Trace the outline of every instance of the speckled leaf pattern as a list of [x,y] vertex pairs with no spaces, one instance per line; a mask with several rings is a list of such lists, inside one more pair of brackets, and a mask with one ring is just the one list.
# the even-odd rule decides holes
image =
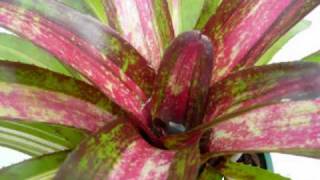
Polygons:
[[[38,26],[51,29],[51,31],[40,31],[43,36],[53,31],[61,36],[64,41],[66,40],[73,44],[69,49],[76,45],[77,47],[97,61],[97,65],[101,63],[108,67],[113,66],[109,64],[114,64],[122,69],[120,75],[123,73],[133,80],[144,92],[147,96],[151,92],[154,75],[154,70],[149,67],[146,60],[127,42],[111,29],[105,26],[94,19],[65,6],[64,5],[53,0],[1,0],[1,1],[14,4],[23,7],[20,11],[25,11],[22,9],[29,9],[40,14],[32,14],[31,23],[32,24],[31,28],[40,29]],[[59,26],[50,24],[46,19],[47,19],[60,25]],[[51,50],[39,45],[58,57],[60,57]],[[70,50],[65,53],[66,54],[71,54]],[[16,16],[22,15],[19,12]],[[15,27],[7,27],[11,29]],[[17,32],[18,34],[22,34],[21,32]],[[51,39],[50,42],[54,42]],[[42,21],[37,21],[38,19]]]
[[108,97],[117,104],[135,117],[130,119],[138,126],[148,131],[148,112],[144,108],[144,104],[146,100],[146,96],[140,87],[130,78],[115,64],[111,61],[98,59],[93,54],[88,52],[88,49],[94,50],[94,48],[83,41],[79,37],[67,30],[62,26],[60,26],[32,12],[20,7],[13,6],[7,3],[1,1],[0,4],[1,11],[0,16],[0,25],[10,29],[26,38],[31,40],[38,45],[51,52],[65,63],[71,66],[80,72],[104,93]]
[[10,62],[0,62],[0,107],[0,116],[4,118],[39,121],[62,124],[68,125],[92,131],[96,131],[99,127],[103,126],[105,122],[112,121],[119,114],[123,114],[121,110],[114,104],[105,98],[103,94],[96,89],[87,84],[77,80],[33,66]]
[[320,158],[320,103],[319,99],[312,100],[298,101],[275,104],[258,108],[242,113],[238,116],[221,122],[212,128],[209,144],[209,151],[211,153],[204,156],[227,154],[229,153],[246,152],[250,151],[261,152],[279,152],[296,154]]
[[202,118],[204,113],[204,109],[209,88],[209,83],[211,78],[212,62],[211,42],[197,31],[193,31],[182,34],[174,40],[167,50],[160,66],[159,73],[155,81],[154,90],[152,98],[152,117],[156,123],[164,123],[165,125],[164,130],[168,133],[173,133],[175,132],[168,132],[175,130],[170,128],[170,124],[173,123],[180,126],[176,130],[184,131],[185,129],[189,129],[201,123]]
[[62,151],[60,152],[59,152],[42,156],[28,160],[22,162],[2,169],[0,171],[0,175],[1,179],[15,179],[19,180],[20,179],[52,179],[55,175],[59,167],[63,162],[67,156],[69,152],[70,151]]
[[118,120],[109,124],[98,133],[84,142],[73,152],[71,154],[62,166],[55,179],[140,179],[158,179],[195,179],[197,174],[199,159],[198,147],[192,147],[178,152],[158,149],[150,145],[145,141],[131,124],[122,120]]
[[154,69],[158,69],[160,62],[161,57],[165,49],[173,38],[174,34],[167,3],[166,0],[131,0],[127,1],[119,0],[103,0],[104,2],[107,15],[110,26],[117,31],[127,40],[147,59],[149,63]]
[[80,142],[82,140],[87,136],[86,132],[79,129],[64,126],[45,123],[23,121],[19,121],[11,120],[0,119],[0,146],[7,147],[27,154],[31,156],[38,156],[65,150],[72,149],[77,146]]
[[187,146],[199,138],[201,134],[209,130],[221,121],[241,115],[242,112],[268,105],[283,102],[292,102],[299,100],[307,100],[319,97],[320,87],[320,81],[319,77],[320,67],[317,63],[304,63],[297,62],[293,63],[283,63],[270,65],[266,66],[254,67],[231,74],[228,78],[218,83],[210,89],[206,114],[203,121],[205,122],[183,134],[173,135],[162,138],[165,145],[171,147],[177,145],[177,144],[183,147]]
[[293,63],[282,63],[250,68],[245,70],[234,73],[228,76],[228,78],[216,84],[210,91],[205,121],[214,121],[214,118],[224,115],[241,111],[263,105],[272,103],[297,100],[302,99],[312,99],[318,97],[320,94],[320,79],[318,78],[320,74],[320,64],[312,63],[291,62]]
[[220,165],[217,169],[217,170],[227,178],[239,180],[286,180],[290,180],[290,179],[260,168],[247,165],[239,163],[236,163],[228,161]]
[[260,56],[282,35],[287,31],[305,15],[320,3],[318,0],[272,0],[244,1],[233,0],[229,1],[223,1],[216,13],[216,15],[211,18],[203,30],[204,33],[210,37],[215,49],[215,60],[216,64],[214,68],[212,79],[212,83],[216,82],[225,77],[231,72],[237,69],[253,65],[258,58]]

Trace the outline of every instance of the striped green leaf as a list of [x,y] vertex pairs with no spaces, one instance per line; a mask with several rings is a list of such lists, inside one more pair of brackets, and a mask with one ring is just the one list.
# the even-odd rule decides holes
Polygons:
[[16,121],[1,119],[0,122],[0,145],[25,153],[32,156],[38,156],[64,150],[72,149],[79,144],[82,139],[86,137],[86,132],[81,130],[69,127],[64,126],[45,123],[33,122],[20,121]]
[[55,153],[46,155],[38,157],[28,160],[22,162],[2,169],[0,171],[0,179],[18,179],[16,180],[25,179],[31,180],[48,179],[52,179],[55,175],[60,165],[62,164],[69,152],[67,151],[62,151]]

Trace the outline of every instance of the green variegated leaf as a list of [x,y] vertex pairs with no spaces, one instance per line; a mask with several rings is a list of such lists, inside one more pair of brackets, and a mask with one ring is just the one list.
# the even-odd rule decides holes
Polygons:
[[311,23],[310,21],[304,20],[302,21],[301,21],[297,24],[289,31],[274,43],[259,59],[256,63],[256,65],[263,65],[268,64],[268,62],[272,60],[273,56],[291,39],[293,38],[301,32],[302,32],[308,28],[310,27]]
[[5,180],[14,179],[19,180],[26,179],[31,180],[48,179],[52,179],[55,175],[59,167],[63,162],[67,156],[69,152],[70,151],[61,151],[63,152],[59,152],[42,156],[38,157],[28,160],[22,162],[2,169],[0,169],[0,179],[7,179]]
[[86,132],[82,131],[81,130],[63,126],[44,123],[31,122],[4,120],[0,119],[0,145],[28,154],[32,156],[37,156],[65,150],[72,149],[78,145],[82,139],[86,138]]
[[199,148],[196,144],[180,151],[175,151],[159,149],[147,143],[130,123],[123,120],[117,120],[109,124],[106,127],[102,128],[100,132],[89,138],[78,146],[76,150],[72,152],[62,166],[55,179],[129,179],[137,179],[141,180],[154,179],[164,179],[187,180],[196,179],[199,166]]
[[53,56],[49,54],[45,51],[34,45],[30,42],[16,36],[9,34],[4,33],[0,33],[0,60],[6,60],[19,62],[28,64],[32,64],[40,67],[48,69],[55,72],[74,77],[78,79],[81,79],[80,75],[76,72],[70,68],[62,64]]
[[304,58],[303,57],[303,61],[312,62],[320,62],[320,51],[316,51],[318,52],[313,53],[310,55]]
[[222,174],[227,178],[238,180],[289,180],[289,178],[284,177],[266,170],[256,167],[239,163],[236,163],[228,161],[218,166],[217,171]]

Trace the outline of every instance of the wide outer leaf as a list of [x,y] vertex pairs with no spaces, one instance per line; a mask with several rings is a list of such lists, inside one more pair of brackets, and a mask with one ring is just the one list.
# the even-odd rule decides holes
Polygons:
[[209,153],[205,157],[215,156],[225,154],[241,152],[282,152],[314,157],[320,157],[320,102],[319,98],[314,100],[308,100],[282,103],[271,105],[245,112],[238,116],[227,120],[222,121],[212,128],[212,132],[209,139]]
[[282,63],[250,68],[229,75],[227,79],[221,81],[211,88],[210,91],[205,121],[212,121],[219,116],[237,112],[263,105],[273,103],[293,100],[306,99],[310,99],[318,97],[320,94],[320,64],[312,63],[290,62],[292,63]]
[[176,133],[171,131],[183,131],[201,123],[203,116],[206,103],[206,98],[208,93],[211,76],[212,66],[212,49],[210,41],[199,32],[193,31],[182,34],[174,40],[165,52],[157,77],[155,81],[154,90],[152,98],[152,116],[156,125],[160,124],[164,124],[166,133]]
[[105,98],[104,95],[95,88],[85,83],[47,70],[24,64],[2,61],[0,64],[0,107],[0,116],[4,118],[27,120],[40,121],[63,124],[94,131],[105,124],[105,122],[111,121],[118,115],[124,114],[116,105]]
[[63,162],[67,156],[69,152],[70,151],[62,151],[60,152],[59,152],[42,156],[28,160],[22,162],[2,169],[0,171],[0,179],[18,179],[16,180],[23,179],[51,179],[55,176],[56,172],[59,167]]
[[[151,138],[154,137],[148,126],[150,121],[148,110],[144,108],[145,106],[146,97],[143,91],[120,68],[106,57],[104,61],[98,58],[94,54],[98,55],[98,51],[94,51],[97,53],[89,53],[88,49],[92,50],[96,49],[85,42],[80,40],[78,36],[68,31],[64,27],[54,23],[33,12],[26,10],[25,8],[14,6],[4,2],[2,2],[7,0],[2,0],[0,3],[1,12],[0,13],[0,25],[10,29],[24,37],[29,39],[38,45],[52,53],[64,62],[83,74],[88,79],[113,101],[133,116],[134,117],[129,119],[137,126],[145,130]],[[52,3],[56,1],[46,0]],[[58,3],[59,7],[65,7]],[[126,49],[121,50],[126,51]]]
[[87,134],[83,131],[79,129],[72,128],[58,125],[54,125],[46,123],[33,122],[8,120],[0,119],[0,145],[25,153],[32,156],[37,156],[75,148],[79,144],[81,140],[85,138]]
[[169,43],[173,38],[174,34],[167,3],[166,0],[131,0],[127,1],[119,0],[104,0],[105,7],[109,23],[110,26],[117,31],[139,51],[145,58],[154,69],[158,69],[160,62],[161,56]]
[[197,146],[193,146],[178,152],[174,151],[164,150],[159,149],[148,144],[131,124],[122,120],[118,120],[109,124],[98,133],[85,141],[74,151],[71,154],[62,166],[55,179],[140,179],[158,179],[196,179],[199,165],[199,154]]
[[[54,0],[1,0],[1,1],[17,5],[23,7],[19,11],[26,11],[22,9],[28,9],[40,14],[31,14],[30,23],[29,28],[42,29],[37,27],[42,25],[52,30],[48,32],[40,30],[39,33],[44,36],[52,31],[62,37],[62,40],[66,40],[71,41],[71,47],[66,49],[66,54],[72,53],[73,49],[77,47],[100,63],[94,63],[100,65],[101,62],[105,66],[109,67],[113,64],[117,65],[122,70],[119,76],[123,73],[129,77],[148,95],[151,93],[154,75],[154,71],[147,65],[147,61],[128,43],[124,40],[116,33],[111,29],[98,22],[95,19],[80,13]],[[26,37],[29,39],[33,40],[35,44],[39,45],[53,54],[62,59],[62,57],[57,55],[54,51],[40,45],[37,39]],[[13,27],[10,27],[3,25],[15,32],[18,30]],[[16,32],[26,38],[25,32]],[[21,14],[21,13],[14,16],[24,16],[27,14]],[[81,58],[82,62],[85,58]],[[22,20],[17,20],[18,22]]]
[[228,161],[226,161],[226,162],[217,167],[217,171],[224,175],[227,178],[239,180],[256,180],[289,180],[289,178],[284,177],[266,170],[256,167],[239,163],[232,162]]
[[246,1],[232,0],[230,1],[223,1],[216,13],[209,21],[203,30],[204,33],[210,37],[215,49],[215,60],[216,64],[214,68],[212,79],[212,83],[214,83],[225,77],[231,72],[237,69],[253,65],[264,52],[282,35],[286,32],[304,16],[320,3],[320,1],[316,0],[268,0]]

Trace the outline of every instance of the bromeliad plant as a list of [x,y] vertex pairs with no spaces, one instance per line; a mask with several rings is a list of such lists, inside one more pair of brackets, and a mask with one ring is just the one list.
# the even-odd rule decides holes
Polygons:
[[308,62],[297,62],[258,66],[271,60],[264,55],[273,44],[280,45],[277,40],[320,3],[316,0],[230,0],[221,2],[216,0],[84,0],[0,0],[0,25],[16,34],[0,34],[0,58],[6,60],[0,62],[0,144],[33,155],[33,159],[0,170],[1,179],[49,178],[55,175],[55,179],[220,179],[224,177],[238,179],[286,179],[280,176],[261,169],[232,161],[232,154],[254,152],[279,152],[314,157],[320,157],[320,100],[320,65]]

